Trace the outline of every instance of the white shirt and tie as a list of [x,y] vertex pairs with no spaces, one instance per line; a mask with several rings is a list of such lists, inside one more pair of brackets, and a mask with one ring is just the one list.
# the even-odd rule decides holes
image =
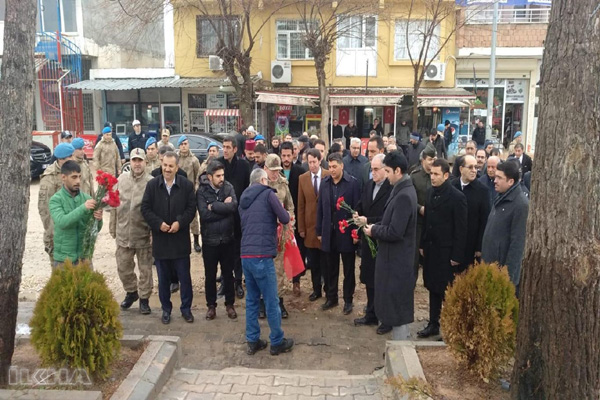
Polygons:
[[315,193],[316,196],[318,196],[319,188],[320,188],[321,180],[322,169],[320,167],[318,171],[316,174],[312,173],[311,172],[312,178],[311,176],[312,183]]

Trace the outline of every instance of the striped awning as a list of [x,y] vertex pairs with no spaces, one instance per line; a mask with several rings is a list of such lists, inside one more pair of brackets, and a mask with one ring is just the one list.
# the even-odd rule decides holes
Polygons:
[[206,109],[204,113],[205,116],[210,116],[208,117],[217,116],[233,116],[238,117],[239,115],[239,110],[237,109]]

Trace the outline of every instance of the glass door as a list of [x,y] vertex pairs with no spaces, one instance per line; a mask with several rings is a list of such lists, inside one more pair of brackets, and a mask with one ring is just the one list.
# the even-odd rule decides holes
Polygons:
[[182,120],[181,115],[181,104],[161,104],[161,118],[162,126],[169,129],[172,135],[181,133]]

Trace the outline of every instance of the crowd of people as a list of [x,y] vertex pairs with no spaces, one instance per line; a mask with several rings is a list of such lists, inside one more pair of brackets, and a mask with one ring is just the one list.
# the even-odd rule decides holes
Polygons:
[[[414,319],[414,291],[420,267],[429,293],[430,316],[428,325],[418,332],[419,337],[437,336],[445,290],[456,276],[480,260],[506,265],[517,292],[524,248],[531,163],[520,142],[514,144],[514,153],[503,162],[493,144],[470,141],[451,167],[445,159],[444,137],[447,126],[440,124],[424,142],[401,122],[402,139],[385,136],[377,124],[371,132],[363,155],[361,138],[345,136],[334,122],[334,137],[328,152],[325,141],[308,135],[273,137],[270,143],[251,126],[208,146],[208,158],[201,163],[190,151],[188,137],[180,135],[176,149],[169,141],[169,130],[163,130],[159,141],[141,131],[140,121],[134,121],[129,143],[130,171],[120,173],[122,158],[109,125],[104,128],[95,149],[92,167],[84,158],[82,138],[66,140],[54,149],[55,161],[41,177],[38,208],[44,224],[44,244],[54,269],[69,259],[74,263],[82,262],[82,231],[89,218],[103,219],[101,210],[95,212],[93,169],[117,174],[121,204],[110,212],[110,234],[116,241],[116,268],[126,294],[120,308],[128,309],[138,300],[141,314],[151,314],[148,300],[153,290],[152,265],[156,266],[163,324],[170,324],[172,309],[171,294],[180,291],[182,318],[193,323],[190,265],[191,250],[203,253],[207,321],[217,317],[217,297],[224,296],[226,317],[236,320],[235,300],[246,296],[246,322],[247,354],[253,354],[267,347],[267,342],[260,338],[259,318],[266,318],[270,328],[270,353],[275,355],[292,349],[294,341],[284,336],[281,320],[290,316],[284,302],[290,283],[292,296],[302,296],[300,283],[307,271],[289,278],[284,271],[284,253],[277,227],[292,231],[302,259],[310,276],[309,302],[322,301],[322,311],[339,306],[340,263],[343,271],[342,287],[343,315],[351,315],[356,287],[355,263],[359,256],[360,280],[366,287],[367,303],[363,315],[353,321],[356,326],[376,326],[376,334],[391,333],[396,341],[410,338],[409,325]],[[377,243],[377,252],[371,252],[370,241]],[[135,273],[135,257],[139,273]]]

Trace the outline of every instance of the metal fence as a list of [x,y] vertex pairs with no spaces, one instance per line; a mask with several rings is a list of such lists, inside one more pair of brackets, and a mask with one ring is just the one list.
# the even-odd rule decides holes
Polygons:
[[[549,22],[550,12],[551,8],[546,8],[514,9],[499,9],[498,22],[500,24],[546,24]],[[466,9],[466,24],[493,24],[493,9],[489,9]]]

